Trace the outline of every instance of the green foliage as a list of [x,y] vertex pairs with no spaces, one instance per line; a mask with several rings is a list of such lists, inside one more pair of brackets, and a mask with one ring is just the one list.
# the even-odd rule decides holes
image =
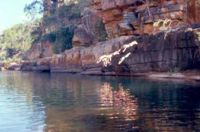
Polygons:
[[51,32],[51,33],[46,34],[41,37],[41,41],[49,41],[50,43],[54,43],[56,40],[56,33],[55,32]]
[[72,47],[72,40],[74,33],[74,26],[72,25],[64,27],[63,27],[59,29],[56,31],[48,33],[42,36],[40,41],[47,41],[51,43],[52,45],[53,43],[53,49],[54,53],[59,53],[63,52],[67,49],[71,49]]
[[67,49],[73,48],[72,47],[72,40],[74,33],[74,26],[66,26],[68,27],[63,27],[59,29],[56,33],[56,39],[55,43],[52,44],[54,44],[53,49],[55,53],[59,53],[63,52]]
[[51,25],[55,25],[59,24],[54,22],[57,21],[57,16],[55,15],[49,15],[51,16],[47,16],[43,17],[43,26],[46,28],[50,27]]
[[46,30],[47,32],[51,32],[57,29],[70,24],[75,24],[74,21],[74,20],[78,22],[80,20],[81,16],[81,12],[77,6],[73,5],[63,5],[56,9],[57,10],[53,13],[48,13],[48,15],[44,15],[43,18],[43,26]]
[[44,9],[43,7],[43,3],[42,0],[34,0],[30,3],[25,5],[24,11],[28,17],[31,17],[31,19],[34,19],[38,17],[35,17],[43,13]]
[[36,26],[33,30],[32,32],[31,30],[31,36],[33,40],[32,44],[38,43],[40,40],[42,35],[42,31],[40,27],[38,26],[40,25]]
[[13,27],[4,31],[0,37],[0,59],[1,61],[13,58],[16,55],[26,51],[29,49],[33,40],[31,33],[34,29],[36,25],[36,23],[27,23],[25,24],[20,24],[16,25]]

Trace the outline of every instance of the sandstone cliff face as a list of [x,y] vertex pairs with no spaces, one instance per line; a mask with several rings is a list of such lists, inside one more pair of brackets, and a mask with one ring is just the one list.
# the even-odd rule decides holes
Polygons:
[[[175,72],[187,70],[192,69],[199,69],[200,67],[200,53],[199,48],[200,44],[195,33],[192,31],[174,31],[166,34],[165,32],[164,32],[156,34],[157,35],[144,36],[140,38],[136,39],[137,40],[139,44],[136,46],[129,49],[124,53],[122,53],[118,56],[114,57],[110,67],[116,72],[121,72],[123,75],[124,71],[128,73],[128,74],[132,73],[136,73],[139,72],[139,73],[152,71],[155,72],[166,72],[170,71]],[[128,53],[130,53],[130,56],[124,60],[124,61],[121,65],[117,65],[116,61],[116,59],[118,63],[120,57],[121,58]]]
[[[200,69],[200,65],[199,40],[197,36],[199,25],[191,26],[190,25],[200,22],[200,20],[197,16],[199,10],[193,0],[186,2],[183,0],[152,0],[149,2],[142,0],[91,0],[91,5],[83,10],[75,28],[72,41],[73,43],[73,48],[68,50],[63,53],[55,55],[52,50],[52,43],[44,42],[37,45],[33,46],[28,56],[31,61],[22,63],[22,70],[50,71],[53,72],[68,72],[86,74],[115,75],[132,75],[136,73],[149,72],[181,71],[191,69]],[[139,44],[126,47],[130,42],[136,41]],[[102,56],[108,57],[101,61],[98,61]],[[103,61],[108,61],[105,66]],[[194,29],[187,28],[192,26]]]
[[[152,71],[156,72],[179,71],[190,69],[200,69],[200,53],[199,48],[200,44],[194,31],[187,31],[181,30],[179,31],[174,31],[167,33],[165,32],[159,33],[155,35],[135,37],[123,37],[106,42],[107,43],[97,45],[93,47],[82,49],[73,49],[76,51],[67,51],[63,56],[62,54],[60,58],[56,57],[53,60],[51,65],[52,71],[55,71],[57,66],[61,66],[62,68],[57,68],[60,70],[63,68],[67,70],[74,71],[74,67],[79,72],[86,74],[109,74],[120,75],[127,74],[129,75],[137,73],[148,72]],[[103,55],[108,55],[120,49],[123,45],[135,40],[138,42],[138,45],[129,48],[124,52],[120,51],[119,55],[113,56],[110,64],[106,67],[100,64],[96,64],[99,57]],[[126,56],[129,52],[131,54],[119,65],[119,60]]]
[[[87,47],[95,44],[98,42],[107,40],[115,38],[122,36],[135,35],[154,34],[161,31],[188,26],[188,24],[198,23],[200,20],[198,14],[200,8],[198,4],[193,0],[187,2],[183,0],[152,0],[148,1],[140,0],[87,0],[85,7],[80,7],[81,4],[64,5],[63,1],[52,3],[51,0],[45,0],[48,6],[52,6],[56,9],[52,12],[49,8],[44,14],[44,19],[41,25],[42,31],[42,36],[49,32],[58,30],[58,29],[67,25],[72,25],[76,28],[73,30],[72,45],[74,47]],[[44,44],[42,42],[38,42],[38,44],[33,46],[28,55],[30,59],[44,57],[48,57],[53,55],[52,49],[52,45]],[[56,20],[53,22],[49,20],[52,16]],[[70,34],[66,34],[66,38],[71,35]],[[42,50],[41,50],[41,45],[44,45]]]
[[124,43],[128,43],[132,41],[134,37],[130,36],[125,36],[119,38],[104,42],[97,43],[95,46],[87,47],[88,48],[82,47],[74,48],[70,50],[68,50],[64,53],[60,55],[57,55],[53,56],[51,63],[51,71],[54,72],[87,72],[91,71],[100,73],[101,71],[101,67],[103,67],[99,64],[97,64],[97,62],[100,56],[114,52],[114,51],[119,49]]
[[154,28],[153,23],[162,19],[170,19],[172,23],[172,24],[167,23],[165,24],[170,26],[168,27],[174,28],[178,27],[181,25],[190,24],[194,23],[199,22],[199,17],[197,17],[198,12],[200,11],[198,6],[196,5],[194,0],[189,1],[187,2],[183,0],[153,0],[149,2],[148,1],[140,0],[93,0],[91,8],[97,11],[98,11],[98,15],[102,17],[103,21],[105,24],[107,33],[109,38],[113,38],[125,35],[138,34],[146,34],[144,33],[151,34],[159,30]]
[[79,24],[75,30],[73,40],[73,46],[89,46],[94,44],[100,41],[105,41],[107,38],[107,34],[104,23],[103,24],[103,19],[98,15],[98,11],[95,10],[91,8],[86,8],[82,11],[81,15],[82,14],[81,20],[81,24]]
[[[52,72],[68,72],[86,74],[111,75],[134,75],[135,73],[154,72],[158,72],[179,71],[195,69],[200,69],[200,43],[197,36],[196,30],[192,30],[184,29],[185,30],[180,30],[168,32],[162,32],[155,35],[148,35],[135,37],[133,36],[126,36],[115,39],[108,41],[99,43],[94,46],[86,48],[82,48],[78,47],[70,50],[66,50],[66,52],[62,54],[53,56],[52,58],[41,59],[40,61],[36,62],[33,69],[36,70],[38,65],[38,70],[49,70]],[[108,56],[117,50],[119,54],[112,55],[110,59],[110,63],[106,66],[101,63],[97,63],[97,62],[101,56],[106,55]],[[133,45],[129,47],[125,47],[124,45],[134,41],[138,42],[138,45]],[[26,65],[23,68],[27,70]]]
[[46,57],[50,57],[54,54],[53,52],[53,48],[51,43],[47,41],[45,41],[43,42],[37,43],[32,45],[31,49],[26,53],[26,58],[29,60],[33,60]]

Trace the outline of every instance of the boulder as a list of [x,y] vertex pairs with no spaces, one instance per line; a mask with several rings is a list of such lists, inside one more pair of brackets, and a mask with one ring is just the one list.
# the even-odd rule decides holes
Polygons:
[[85,8],[82,14],[82,26],[88,34],[92,37],[93,37],[92,40],[93,38],[93,42],[97,42],[100,41],[99,35],[99,31],[100,32],[103,30],[105,30],[103,21],[101,17],[99,16],[98,11],[88,8]]
[[93,44],[94,42],[94,36],[90,33],[89,33],[82,27],[80,26],[76,28],[74,32],[73,41],[72,39],[73,47],[80,46],[88,46]]
[[100,18],[98,12],[94,10],[89,8],[85,8],[83,12],[82,13],[82,24],[77,26],[77,27],[74,32],[73,41],[73,46],[89,46],[99,41],[105,40],[107,36],[105,29],[104,24],[101,17]]

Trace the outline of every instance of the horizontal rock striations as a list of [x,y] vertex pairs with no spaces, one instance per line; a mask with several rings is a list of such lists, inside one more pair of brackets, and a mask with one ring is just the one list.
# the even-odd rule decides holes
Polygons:
[[[133,36],[123,36],[118,38],[103,42],[97,43],[96,45],[89,47],[76,47],[72,49],[68,50],[61,54],[48,58],[44,58],[34,62],[24,63],[21,70],[31,70],[46,71],[48,70],[52,72],[65,72],[87,74],[110,75],[133,75],[137,73],[152,72],[158,72],[179,71],[196,69],[200,69],[200,49],[199,51],[200,43],[197,34],[198,30],[186,29],[179,30],[168,32],[160,32],[155,35]],[[106,66],[101,63],[97,63],[99,58],[106,55],[110,57],[110,63]],[[132,42],[136,42],[139,44],[128,46],[126,46]],[[113,54],[114,52],[119,54]]]

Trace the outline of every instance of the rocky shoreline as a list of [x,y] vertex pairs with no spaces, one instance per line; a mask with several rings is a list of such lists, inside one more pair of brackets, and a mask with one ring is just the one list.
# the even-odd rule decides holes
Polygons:
[[[76,47],[65,51],[64,53],[55,55],[51,57],[47,57],[39,59],[29,61],[25,61],[21,63],[21,71],[41,71],[58,72],[75,73],[97,75],[132,75],[137,73],[154,72],[176,72],[188,70],[196,70],[200,69],[200,51],[199,53],[200,43],[197,35],[198,29],[185,28],[187,29],[179,29],[175,31],[167,32],[161,32],[154,35],[132,36],[124,36],[104,42],[100,42],[95,45],[88,47]],[[100,57],[104,56],[109,58],[109,65],[105,66],[103,64],[103,60],[101,63],[97,63]],[[134,41],[138,43],[137,45],[133,45],[129,47],[123,48]],[[121,64],[118,64],[121,59],[125,58]],[[116,55],[111,55],[116,52],[120,52]]]
[[[43,72],[53,72],[70,73],[74,73],[88,75],[115,76],[124,76],[145,77],[154,79],[165,78],[189,80],[200,81],[200,73],[199,75],[200,67],[200,43],[198,34],[200,30],[199,28],[194,29],[190,28],[185,28],[166,32],[161,32],[153,35],[133,36],[124,36],[104,42],[100,42],[95,45],[88,47],[77,47],[67,50],[63,53],[49,57],[42,58],[29,61],[24,61],[19,64],[17,63],[13,63],[5,69],[9,70],[30,71]],[[0,69],[4,69],[2,64]],[[100,57],[102,60],[99,61]]]

